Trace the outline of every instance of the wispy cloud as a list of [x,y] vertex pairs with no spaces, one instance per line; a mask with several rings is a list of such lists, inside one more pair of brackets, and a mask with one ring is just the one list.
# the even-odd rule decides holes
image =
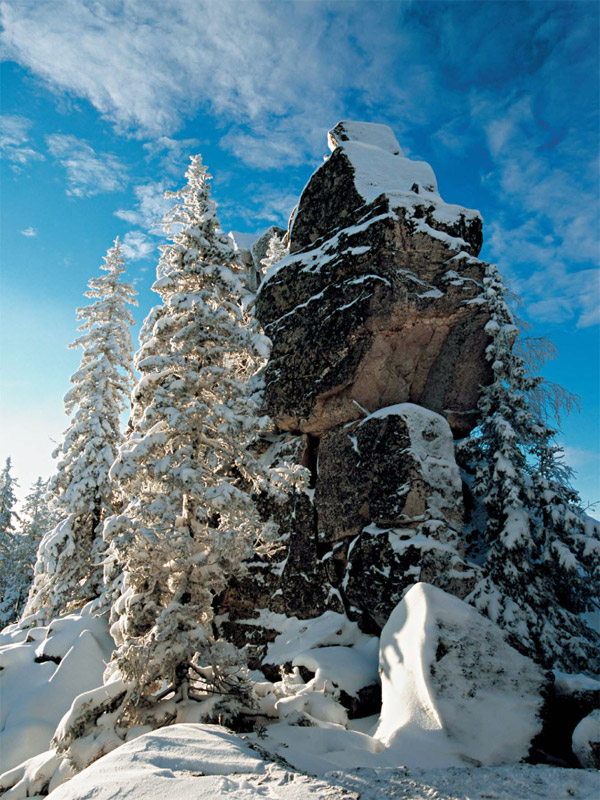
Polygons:
[[31,226],[30,226],[19,232],[25,237],[30,238],[37,237],[37,231]]
[[189,160],[190,156],[198,152],[200,142],[197,138],[192,138],[179,140],[166,136],[161,136],[143,145],[144,150],[147,152],[148,159],[157,161],[163,173],[180,176],[189,165]]
[[115,216],[141,228],[148,232],[159,236],[163,236],[163,230],[160,224],[165,214],[173,206],[173,201],[164,197],[167,186],[165,181],[144,183],[133,188],[136,200],[134,209],[120,209],[115,212]]
[[155,241],[141,231],[131,231],[126,233],[121,242],[122,251],[125,258],[133,261],[145,258],[153,254],[156,250],[156,245]]
[[[597,156],[598,5],[594,3],[453,3],[275,2],[265,0],[121,0],[103,3],[74,0],[1,0],[4,52],[54,88],[88,100],[121,131],[152,139],[145,151],[168,171],[181,168],[186,149],[196,149],[195,140],[176,140],[173,134],[200,110],[212,114],[222,147],[253,169],[278,170],[314,161],[324,149],[323,131],[349,113],[393,125],[407,153],[468,164],[470,151],[489,166],[484,188],[489,197],[486,254],[512,270],[531,312],[538,319],[571,320],[580,326],[591,324],[594,317],[589,280],[597,255],[597,165],[590,156]],[[119,211],[118,216],[144,229],[162,216],[149,184],[136,190],[136,207]],[[268,221],[281,221],[289,193],[281,188],[258,199],[257,214]],[[74,184],[73,192],[87,193],[87,188]]]
[[58,134],[53,134],[46,137],[48,149],[51,154],[64,168],[67,174],[67,194],[78,197],[87,197],[102,193],[113,192],[122,190],[128,181],[125,167],[117,157],[111,154],[103,153],[97,153],[87,142],[72,135]]
[[0,155],[11,163],[13,169],[19,171],[30,162],[36,160],[43,160],[44,156],[33,148],[30,143],[29,133],[32,123],[28,118],[18,115],[5,114],[0,116]]

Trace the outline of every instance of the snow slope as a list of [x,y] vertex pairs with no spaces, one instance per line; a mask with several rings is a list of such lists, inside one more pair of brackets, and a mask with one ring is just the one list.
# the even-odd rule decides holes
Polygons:
[[556,800],[596,800],[598,786],[597,773],[531,765],[490,768],[471,768],[439,770],[351,768],[330,773],[321,778],[314,778],[270,761],[240,738],[217,726],[177,725],[138,738],[101,759],[67,783],[60,786],[49,795],[50,800],[158,800],[309,800],[383,800],[387,798],[401,800]]
[[54,620],[46,627],[29,628],[15,624],[7,627],[0,634],[0,692],[3,700],[0,706],[0,774],[28,758],[47,750],[58,723],[76,696],[101,684],[106,661],[109,660],[114,644],[109,634],[106,618],[94,616],[93,603],[89,603],[79,612]]

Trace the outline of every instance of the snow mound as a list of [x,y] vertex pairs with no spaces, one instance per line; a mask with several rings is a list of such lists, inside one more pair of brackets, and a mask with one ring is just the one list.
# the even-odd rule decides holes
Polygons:
[[376,637],[354,647],[332,646],[321,647],[302,652],[293,659],[292,666],[302,666],[315,673],[317,683],[320,687],[326,682],[330,682],[336,685],[352,697],[357,697],[361,688],[378,683],[378,641]]
[[600,709],[595,709],[592,713],[585,717],[577,726],[574,731],[572,738],[572,745],[573,751],[579,762],[583,767],[596,768],[600,768]]
[[354,168],[356,189],[368,204],[383,194],[389,197],[392,208],[401,207],[410,210],[423,205],[432,206],[432,218],[446,226],[463,220],[472,220],[480,217],[479,212],[445,202],[439,194],[435,174],[428,163],[405,158],[393,132],[388,126],[370,123],[343,121],[328,133],[328,142],[331,150],[342,148]]
[[263,662],[269,664],[283,664],[291,662],[306,651],[327,646],[349,646],[364,645],[374,638],[362,633],[356,623],[349,620],[345,615],[327,610],[322,616],[306,620],[264,612],[258,619],[240,621],[246,624],[264,624],[280,631],[279,635],[269,645]]
[[380,665],[382,680],[382,713],[376,734],[397,756],[397,764],[422,767],[446,767],[469,763],[488,765],[518,762],[527,755],[531,741],[541,728],[539,713],[542,703],[541,692],[546,679],[542,670],[507,644],[500,629],[464,602],[429,584],[418,583],[411,588],[390,616],[381,636]]
[[51,800],[123,800],[130,798],[137,800],[206,800],[252,800],[260,798],[271,798],[281,800],[300,800],[304,798],[350,798],[347,793],[321,781],[283,769],[277,765],[268,763],[242,739],[215,725],[180,724],[146,734],[104,756],[71,780],[52,791],[49,796]]
[[109,660],[114,644],[108,633],[107,619],[94,614],[92,602],[77,613],[70,614],[52,621],[48,627],[28,628],[13,624],[0,633],[0,692],[2,699],[0,706],[0,774],[15,767],[22,762],[47,750],[58,723],[76,696],[102,684],[105,662]]
[[337,146],[344,146],[346,142],[357,142],[378,148],[393,155],[403,156],[402,150],[393,132],[389,126],[383,124],[351,121],[342,121],[335,128],[328,132],[328,145],[331,151],[335,150]]

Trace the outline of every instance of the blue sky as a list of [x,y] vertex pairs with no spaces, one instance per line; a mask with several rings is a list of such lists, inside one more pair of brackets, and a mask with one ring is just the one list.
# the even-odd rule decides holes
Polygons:
[[599,200],[598,145],[599,3],[593,2],[462,2],[366,2],[215,0],[0,0],[2,73],[0,131],[2,212],[0,330],[2,364],[0,458],[11,455],[23,490],[39,475],[51,474],[51,438],[59,439],[66,422],[61,401],[79,358],[65,346],[75,337],[75,308],[116,234],[124,241],[131,278],[140,292],[139,322],[154,302],[150,289],[161,238],[152,226],[164,210],[163,189],[180,187],[190,152],[201,152],[214,177],[213,188],[224,229],[258,233],[272,223],[284,224],[303,186],[326,152],[326,131],[344,117],[390,124],[407,155],[432,164],[444,199],[481,210],[484,220],[484,258],[498,262],[524,300],[522,315],[533,324],[532,335],[548,335],[559,348],[558,358],[545,366],[544,375],[582,396],[583,412],[565,420],[561,436],[585,503],[599,499]]

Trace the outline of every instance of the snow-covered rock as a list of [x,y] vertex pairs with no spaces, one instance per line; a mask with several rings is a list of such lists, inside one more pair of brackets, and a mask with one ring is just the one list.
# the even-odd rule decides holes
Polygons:
[[450,766],[468,763],[483,765],[515,763],[527,756],[532,741],[541,729],[540,713],[546,677],[540,668],[508,645],[500,629],[464,602],[431,585],[420,583],[412,587],[390,617],[381,635],[380,665],[383,703],[380,722],[375,735],[397,754],[398,764],[417,766]]
[[340,589],[351,607],[381,628],[409,585],[423,580],[463,598],[473,589],[476,571],[464,562],[462,542],[459,535],[463,518],[462,483],[455,459],[452,434],[447,421],[438,414],[408,402],[378,410],[357,423],[348,423],[322,434],[319,450],[319,466],[315,502],[319,523],[319,541],[331,547],[337,545],[334,559],[335,569],[343,575]]
[[106,662],[110,657],[114,644],[108,632],[107,618],[94,615],[93,604],[89,603],[79,612],[53,620],[48,627],[30,628],[13,625],[5,629],[0,636],[0,692],[2,699],[0,706],[0,774],[14,767],[23,761],[47,750],[58,723],[76,696],[101,684]]
[[573,751],[581,766],[591,768],[600,769],[600,709],[595,709],[577,725],[573,733],[572,740],[572,745]]
[[446,416],[456,434],[465,434],[474,426],[478,387],[489,381],[490,374],[483,352],[489,340],[484,328],[488,318],[481,300],[482,264],[476,257],[482,245],[479,213],[442,201],[430,166],[404,158],[391,130],[383,125],[342,122],[330,132],[331,156],[313,175],[303,192],[289,232],[290,253],[267,272],[257,297],[257,314],[274,346],[266,374],[266,405],[281,428],[317,434],[362,415],[361,408],[371,412],[395,403],[414,402]]
[[566,766],[577,767],[580,763],[573,747],[574,743],[573,734],[578,725],[596,709],[600,708],[600,681],[585,674],[570,674],[557,670],[553,670],[554,681],[548,693],[542,715],[545,727],[535,743],[535,759]]
[[260,235],[233,231],[229,232],[228,236],[232,241],[239,258],[246,270],[248,288],[255,290],[259,285],[262,279],[263,271],[261,260],[265,258],[270,240],[274,234],[281,236],[285,235],[285,230],[278,226],[273,225]]

